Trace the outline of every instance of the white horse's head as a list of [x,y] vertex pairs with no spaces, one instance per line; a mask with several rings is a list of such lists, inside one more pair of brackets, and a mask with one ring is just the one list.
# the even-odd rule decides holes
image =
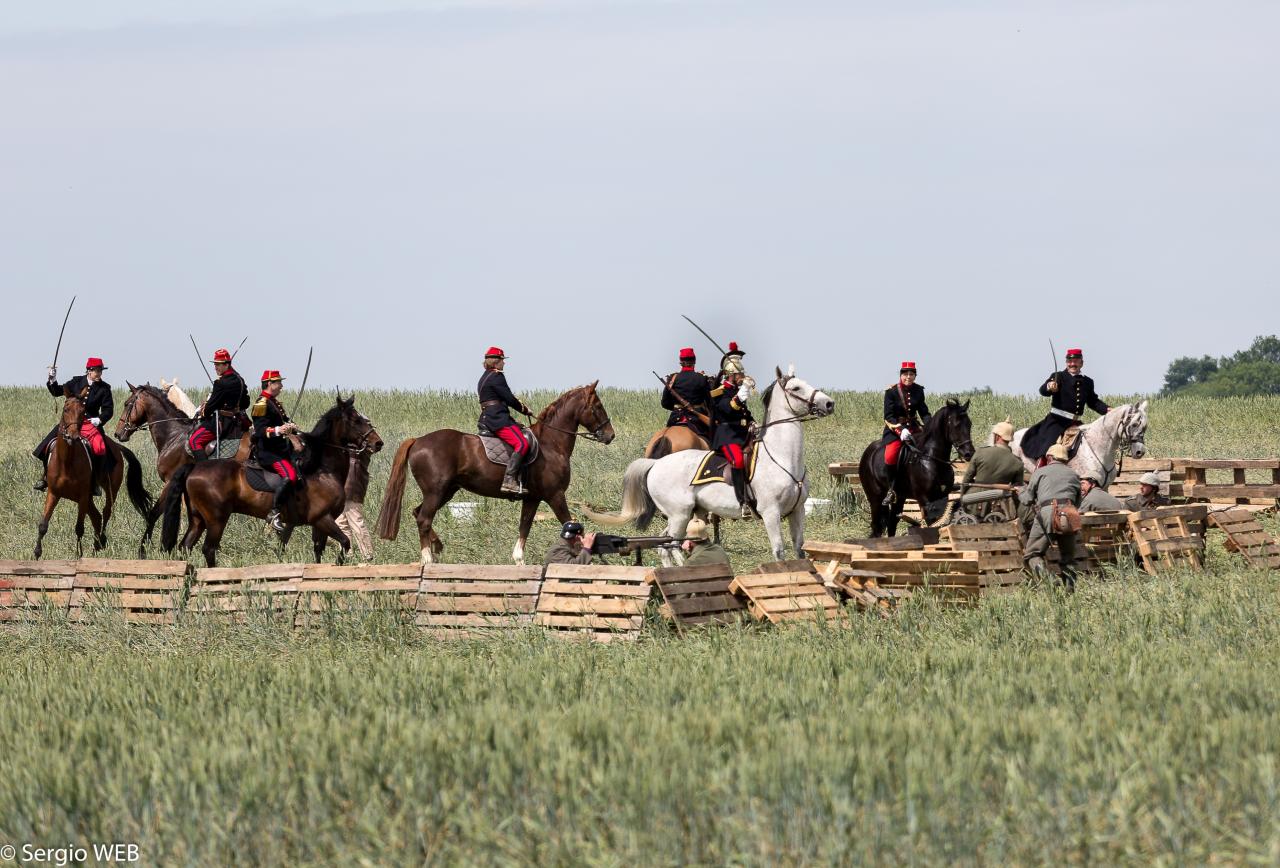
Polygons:
[[788,372],[784,374],[780,368],[776,368],[776,379],[766,390],[765,396],[766,408],[772,419],[775,413],[793,417],[816,416],[820,417],[830,415],[834,410],[834,400],[828,395],[796,376],[794,365],[790,365]]
[[1144,400],[1138,404],[1126,406],[1120,417],[1117,433],[1121,442],[1128,442],[1130,446],[1130,457],[1137,459],[1144,457],[1146,453],[1145,436],[1148,423],[1147,410],[1148,401]]

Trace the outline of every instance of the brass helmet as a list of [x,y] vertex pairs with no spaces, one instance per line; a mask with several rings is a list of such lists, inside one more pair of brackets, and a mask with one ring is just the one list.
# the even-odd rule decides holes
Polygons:
[[745,374],[744,366],[739,358],[729,357],[724,362],[722,370],[722,374],[726,376],[736,374]]

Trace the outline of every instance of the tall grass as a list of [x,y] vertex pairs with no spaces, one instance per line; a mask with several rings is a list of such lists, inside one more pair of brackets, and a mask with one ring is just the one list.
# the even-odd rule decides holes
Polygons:
[[[139,842],[145,863],[384,864],[389,862],[653,864],[915,862],[1273,863],[1280,859],[1280,671],[1277,581],[1272,573],[1247,571],[1215,544],[1206,571],[1153,579],[1127,569],[1084,584],[1073,597],[1033,587],[965,611],[914,598],[891,620],[850,614],[842,623],[780,631],[747,626],[678,639],[655,622],[632,647],[593,647],[555,641],[535,630],[503,638],[441,644],[371,611],[299,635],[264,622],[237,628],[190,622],[176,628],[74,627],[47,619],[0,632],[0,843],[62,845],[100,840]],[[1156,455],[1275,456],[1280,400],[1182,400],[1153,403],[1149,446]],[[33,460],[24,453],[52,425],[49,399],[34,390],[7,390],[0,434],[0,556],[26,557],[34,532]],[[583,442],[576,453],[571,497],[616,506],[621,472],[661,418],[651,395],[605,391],[620,439],[608,447]],[[439,393],[375,393],[357,398],[393,449],[400,439],[443,426],[472,427],[473,401]],[[808,426],[810,478],[819,496],[829,493],[824,464],[853,457],[878,431],[879,396],[838,394],[836,417]],[[450,555],[460,560],[504,562],[514,535],[515,509],[488,503],[476,524],[441,523]],[[279,557],[253,524],[242,520],[226,542],[225,563],[259,562]],[[1009,416],[1024,425],[1042,410],[1040,402],[982,397],[971,408],[977,425]],[[765,558],[765,539],[758,523],[730,525],[726,541],[739,568]],[[856,513],[816,519],[810,535],[837,538],[866,532]],[[141,523],[125,512],[113,526],[111,555],[131,556]],[[411,531],[378,549],[379,561],[414,560],[418,546]],[[66,512],[46,539],[53,558],[75,553]],[[368,512],[375,515],[390,461],[376,458]],[[530,549],[534,556],[551,540],[552,522],[539,522]],[[307,422],[324,409],[318,395],[301,414]],[[302,561],[310,550],[296,541],[284,557]]]

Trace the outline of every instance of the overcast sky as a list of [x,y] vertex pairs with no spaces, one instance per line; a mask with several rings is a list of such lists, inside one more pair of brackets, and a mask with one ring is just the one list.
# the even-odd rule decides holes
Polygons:
[[186,335],[194,331],[205,355],[250,335],[238,366],[253,379],[267,366],[297,378],[314,343],[313,384],[471,389],[488,345],[504,346],[514,387],[568,386],[599,377],[605,385],[648,387],[688,343],[713,367],[719,357],[679,316],[686,312],[723,341],[739,340],[756,375],[793,360],[802,376],[829,388],[883,388],[909,358],[932,393],[985,385],[1013,393],[1034,390],[1050,367],[1048,342],[1082,347],[1103,392],[1155,391],[1172,356],[1228,353],[1279,327],[1280,4],[1272,2],[645,2],[538,2],[50,0],[4,4],[0,19],[0,277],[5,303],[0,383],[41,383],[69,296],[80,294],[64,342],[61,373],[75,373],[89,353],[107,358],[109,380],[203,379]]

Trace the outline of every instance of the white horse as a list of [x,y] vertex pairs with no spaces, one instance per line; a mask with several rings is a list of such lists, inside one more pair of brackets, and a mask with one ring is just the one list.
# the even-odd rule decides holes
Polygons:
[[[754,478],[750,483],[776,559],[782,561],[785,551],[781,520],[787,517],[793,546],[798,557],[803,557],[804,531],[804,503],[808,489],[804,458],[803,420],[830,415],[835,407],[832,398],[794,375],[794,365],[786,375],[776,368],[776,379],[763,391],[764,410]],[[666,535],[683,538],[689,521],[696,514],[740,518],[742,512],[730,483],[690,484],[707,451],[686,450],[655,459],[636,459],[625,471],[622,514],[615,516],[587,511],[587,515],[598,523],[615,526],[632,521],[643,531],[658,510],[667,518]],[[666,550],[662,551],[664,563],[668,561]]]
[[[1145,437],[1148,421],[1147,400],[1136,405],[1126,404],[1113,407],[1101,418],[1081,426],[1079,448],[1068,465],[1082,477],[1088,476],[1098,479],[1104,489],[1108,487],[1117,474],[1115,455],[1117,446],[1128,446],[1130,456],[1138,460],[1146,454]],[[1022,454],[1021,441],[1027,429],[1019,429],[1014,436],[1012,451],[1023,461],[1028,473],[1034,472],[1036,463]]]

